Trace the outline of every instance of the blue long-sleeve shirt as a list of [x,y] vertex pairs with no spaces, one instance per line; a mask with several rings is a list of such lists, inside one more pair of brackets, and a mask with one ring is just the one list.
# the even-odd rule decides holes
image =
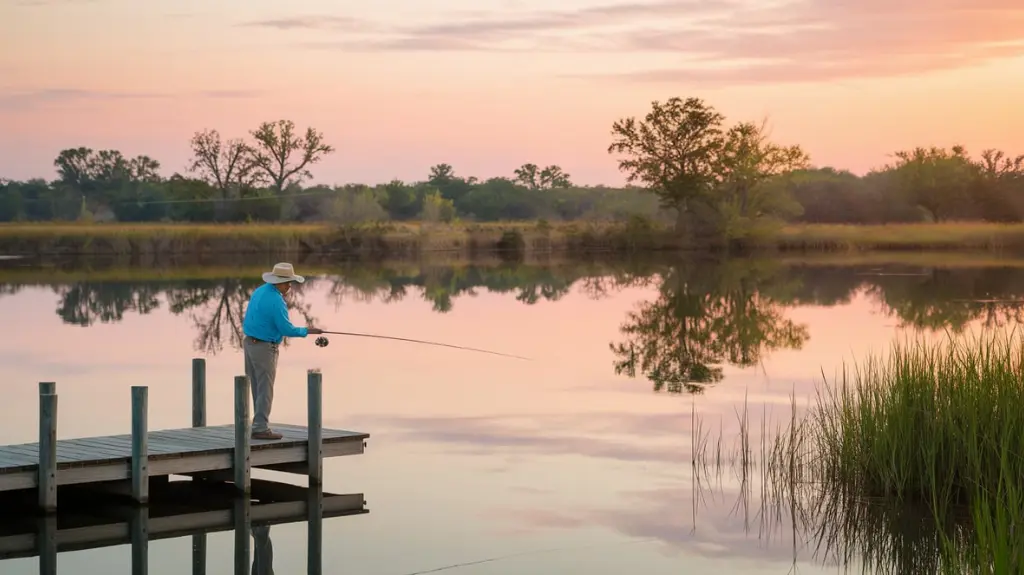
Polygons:
[[306,337],[308,333],[307,327],[297,327],[292,324],[289,318],[287,306],[282,294],[274,285],[268,283],[261,286],[253,292],[246,310],[243,322],[243,331],[246,336],[278,344],[284,337]]

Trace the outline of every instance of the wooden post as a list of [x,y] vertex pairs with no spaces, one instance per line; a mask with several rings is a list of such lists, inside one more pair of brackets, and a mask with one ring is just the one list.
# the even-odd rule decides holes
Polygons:
[[133,386],[131,390],[132,404],[132,432],[131,436],[132,446],[131,476],[132,492],[132,497],[135,502],[145,504],[149,501],[148,448],[148,386]]
[[56,394],[56,382],[39,382],[39,391],[40,395],[51,395]]
[[[40,394],[39,419],[39,438],[38,447],[39,451],[38,472],[38,505],[42,511],[48,513],[56,511],[57,503],[57,480],[56,476],[57,460],[56,444],[57,404],[57,395],[53,393]],[[40,390],[53,391],[56,386],[51,383],[40,383]]]
[[131,539],[132,575],[148,575],[148,556],[149,530],[149,511],[148,507],[139,507],[135,509],[130,518]]
[[236,488],[245,494],[250,494],[250,445],[251,423],[249,419],[249,382],[247,376],[235,376],[235,441],[233,465],[234,475],[234,481]]
[[192,575],[206,575],[207,561],[207,537],[206,533],[192,535]]
[[39,571],[40,575],[57,575],[57,536],[56,515],[48,515],[39,520],[37,530],[37,541],[36,550],[39,556]]
[[308,402],[307,436],[308,444],[307,460],[308,476],[308,483],[310,487],[322,484],[323,461],[322,450],[322,374],[310,369],[307,374]]
[[320,486],[309,488],[307,495],[307,569],[308,575],[322,575],[323,566],[322,555],[322,545],[323,533],[322,529],[323,511],[323,492]]
[[251,535],[250,512],[250,501],[247,496],[235,498],[233,506],[234,540],[234,575],[250,575],[250,539]]
[[206,427],[206,363],[204,358],[194,358],[192,361],[192,427]]

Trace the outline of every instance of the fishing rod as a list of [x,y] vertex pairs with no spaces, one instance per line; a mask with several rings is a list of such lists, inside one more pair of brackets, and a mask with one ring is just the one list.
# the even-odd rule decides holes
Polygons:
[[[475,348],[422,340],[381,335],[349,332],[329,331],[324,330],[324,334],[381,339],[393,340],[452,348],[456,349],[472,351],[531,361],[530,358],[509,354]],[[330,341],[325,337],[319,337],[315,340],[315,344],[320,347],[326,347]]]

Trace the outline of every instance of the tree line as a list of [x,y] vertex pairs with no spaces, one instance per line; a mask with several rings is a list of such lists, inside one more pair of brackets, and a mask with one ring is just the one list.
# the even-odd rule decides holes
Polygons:
[[0,221],[260,221],[333,222],[347,225],[378,221],[621,220],[640,217],[675,225],[678,232],[697,241],[736,241],[764,233],[785,222],[869,224],[960,220],[1024,222],[1024,158],[988,148],[973,158],[962,146],[917,148],[895,152],[889,162],[861,176],[842,169],[814,166],[800,145],[781,145],[771,140],[766,125],[745,121],[728,126],[723,115],[699,98],[656,100],[645,117],[614,121],[609,149],[630,183],[626,187],[578,186],[560,166],[525,163],[508,175],[484,179],[461,175],[449,164],[435,164],[422,181],[327,186],[310,184],[312,167],[336,151],[321,132],[309,127],[303,133],[289,120],[262,123],[245,138],[223,138],[217,130],[201,130],[190,139],[191,159],[186,169],[164,178],[159,161],[147,155],[130,157],[117,150],[65,149],[54,159],[57,179],[0,180]]

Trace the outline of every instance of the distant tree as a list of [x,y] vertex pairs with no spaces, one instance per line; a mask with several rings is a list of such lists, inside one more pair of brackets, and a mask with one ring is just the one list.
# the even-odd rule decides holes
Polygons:
[[539,169],[537,165],[530,163],[528,163],[513,171],[515,176],[513,181],[530,189],[538,189],[539,187],[538,177],[539,173]]
[[1007,156],[1004,152],[994,149],[987,149],[982,152],[979,160],[974,163],[977,169],[977,180],[973,189],[974,198],[983,219],[991,221],[1021,221],[1024,217],[1024,154],[1015,157]]
[[723,146],[722,129],[723,116],[698,98],[673,98],[664,103],[654,101],[650,112],[641,120],[632,117],[617,121],[612,126],[613,141],[607,151],[625,156],[619,160],[619,169],[626,172],[628,183],[641,182],[660,199],[664,207],[673,209],[677,212],[676,233],[693,238],[694,226],[700,219],[693,216],[702,203],[706,206],[716,185],[719,171],[717,160]]
[[513,181],[523,186],[533,190],[560,188],[568,188],[572,186],[569,175],[564,172],[558,165],[550,165],[542,169],[536,165],[531,163],[527,163],[514,171],[515,177]]
[[981,154],[981,158],[977,163],[981,170],[981,172],[984,176],[995,179],[1001,178],[1016,179],[1024,179],[1024,155],[1019,155],[1015,157],[1008,156],[1002,151],[991,149],[986,149]]
[[727,131],[718,162],[719,176],[721,183],[717,202],[727,240],[742,238],[760,232],[767,232],[783,219],[800,214],[803,208],[793,198],[787,187],[766,185],[773,178],[809,167],[809,156],[798,146],[780,146],[768,140],[765,123],[760,125],[744,121]]
[[439,222],[449,223],[455,218],[456,212],[453,202],[451,200],[443,198],[439,190],[433,189],[424,194],[420,216],[421,221],[434,223]]
[[195,133],[190,142],[193,155],[188,167],[188,171],[198,175],[201,179],[217,189],[222,199],[226,200],[239,194],[241,188],[256,185],[264,174],[259,171],[255,159],[254,148],[240,139],[233,139],[223,142],[218,130],[204,130]]
[[937,147],[926,148],[920,147],[906,151],[899,151],[894,154],[896,161],[886,168],[893,171],[898,192],[906,196],[909,202],[926,210],[935,222],[954,218],[969,219],[976,206],[972,200],[971,191],[978,174],[978,168],[969,158],[964,147],[956,145],[949,150]]
[[307,168],[335,150],[325,142],[322,134],[311,127],[307,128],[304,136],[297,136],[294,123],[289,120],[280,120],[276,122],[264,122],[251,134],[255,142],[252,147],[251,158],[256,167],[269,181],[279,195],[292,183],[298,183],[313,176]]
[[545,189],[562,188],[568,188],[572,187],[570,175],[566,173],[557,165],[550,165],[541,170],[539,177],[541,187]]
[[428,182],[434,185],[443,185],[448,183],[455,179],[454,169],[451,165],[444,163],[432,166],[430,170],[430,175]]
[[372,190],[365,186],[352,186],[354,187],[336,188],[337,194],[330,202],[328,206],[328,212],[331,220],[344,226],[375,221],[384,221],[388,220],[388,214]]

